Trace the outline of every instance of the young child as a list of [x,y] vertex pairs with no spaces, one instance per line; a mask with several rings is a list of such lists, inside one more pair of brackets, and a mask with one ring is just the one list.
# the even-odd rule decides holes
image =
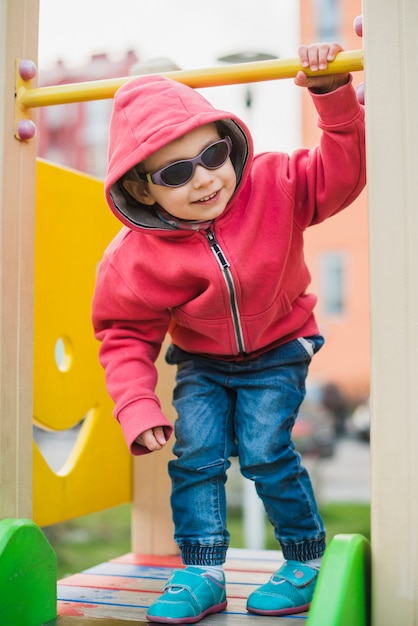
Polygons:
[[[310,90],[322,133],[319,147],[300,149],[289,155],[278,152],[253,155],[253,142],[247,126],[233,114],[214,108],[194,89],[160,76],[138,76],[116,93],[110,129],[109,164],[105,187],[109,207],[125,226],[107,249],[100,266],[93,304],[93,320],[96,337],[101,341],[100,360],[106,371],[107,387],[116,404],[115,413],[132,454],[139,455],[162,449],[172,432],[172,426],[162,413],[155,391],[157,373],[154,364],[167,332],[172,340],[165,359],[178,367],[174,403],[178,416],[175,425],[174,459],[169,463],[175,536],[185,568],[174,571],[162,596],[147,610],[148,621],[171,624],[193,623],[226,607],[225,581],[222,567],[229,543],[224,486],[231,456],[239,455],[241,474],[254,481],[286,561],[267,583],[249,595],[247,607],[251,613],[276,616],[306,611],[311,601],[325,544],[325,533],[309,477],[291,440],[292,429],[305,393],[305,380],[311,359],[324,343],[313,314],[316,298],[306,291],[311,280],[303,255],[303,230],[320,222],[350,205],[365,186],[364,112],[356,97],[349,74],[310,77],[299,71],[294,83]],[[301,66],[322,70],[342,48],[337,44],[316,44],[300,48]]]

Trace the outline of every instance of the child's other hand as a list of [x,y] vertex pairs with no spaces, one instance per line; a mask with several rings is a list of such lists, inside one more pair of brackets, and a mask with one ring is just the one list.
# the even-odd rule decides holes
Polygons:
[[159,450],[163,448],[167,441],[165,437],[164,430],[162,427],[155,427],[155,428],[144,431],[141,435],[136,438],[136,442],[140,445],[146,447],[150,451],[155,451]]
[[[319,43],[299,47],[299,56],[302,67],[308,68],[313,72],[326,69],[329,62],[333,61],[339,52],[343,50],[340,44],[336,43]],[[315,93],[328,93],[347,83],[349,79],[349,73],[339,74],[332,74],[320,76],[307,76],[303,71],[299,71],[295,77],[294,81],[297,86],[303,87],[311,89]]]

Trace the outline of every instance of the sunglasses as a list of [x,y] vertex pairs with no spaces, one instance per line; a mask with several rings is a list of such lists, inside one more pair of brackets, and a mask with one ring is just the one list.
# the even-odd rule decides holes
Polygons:
[[200,154],[193,158],[178,161],[164,167],[152,173],[144,173],[138,172],[138,175],[141,180],[155,184],[170,187],[176,187],[184,185],[192,179],[197,165],[202,165],[205,169],[213,170],[221,167],[226,162],[230,155],[232,148],[232,141],[228,135],[225,138],[215,142],[204,149]]

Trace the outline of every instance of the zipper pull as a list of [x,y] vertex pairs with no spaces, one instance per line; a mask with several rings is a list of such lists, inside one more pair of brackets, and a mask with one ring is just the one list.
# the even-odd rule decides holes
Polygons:
[[215,235],[213,231],[207,231],[206,236],[209,242],[210,246],[215,254],[223,270],[227,270],[229,268],[229,264],[226,259],[216,239]]

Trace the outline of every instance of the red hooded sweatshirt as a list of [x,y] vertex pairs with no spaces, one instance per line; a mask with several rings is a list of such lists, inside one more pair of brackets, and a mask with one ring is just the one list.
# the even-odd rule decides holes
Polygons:
[[[145,430],[161,425],[169,437],[173,427],[163,414],[155,391],[157,372],[154,364],[165,336],[169,333],[172,343],[188,352],[218,359],[237,360],[251,358],[294,338],[316,334],[318,330],[313,313],[316,297],[306,292],[311,278],[303,255],[303,232],[309,226],[320,222],[350,205],[365,186],[365,159],[364,110],[357,100],[351,82],[329,94],[311,95],[318,112],[318,123],[322,131],[320,145],[313,149],[300,149],[289,155],[276,151],[254,156],[251,135],[243,122],[231,113],[215,109],[204,97],[191,88],[160,76],[135,78],[116,92],[110,128],[108,171],[105,184],[107,202],[124,227],[107,248],[100,266],[93,302],[93,322],[96,338],[101,341],[100,360],[106,372],[107,388],[115,403],[115,415],[122,427],[128,446],[134,455],[148,452],[134,441]],[[237,177],[237,188],[225,210],[212,224],[209,230],[182,230],[162,221],[153,208],[134,201],[123,189],[120,179],[130,169],[160,148],[199,126],[215,121],[222,136],[229,135],[233,143],[231,158]]]

